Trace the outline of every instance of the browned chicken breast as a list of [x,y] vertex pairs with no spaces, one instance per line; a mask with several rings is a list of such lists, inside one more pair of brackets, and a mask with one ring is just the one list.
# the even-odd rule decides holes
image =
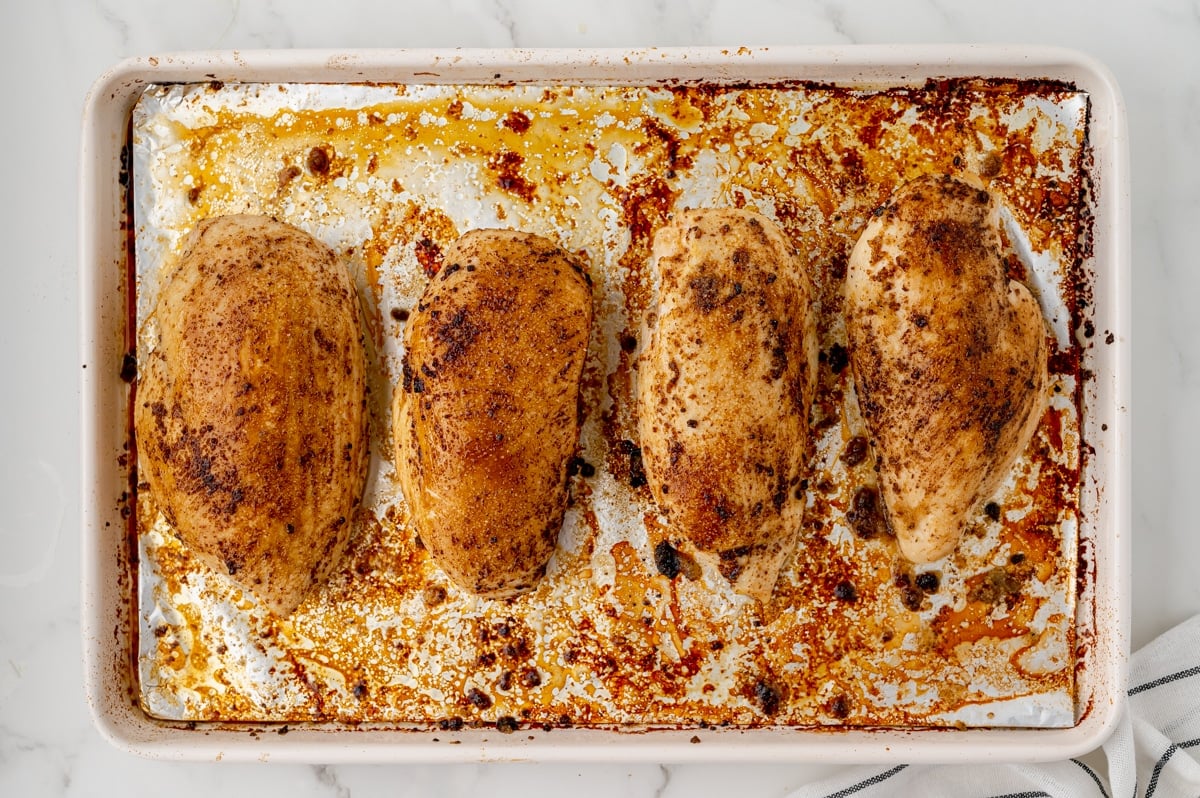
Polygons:
[[655,236],[653,254],[660,285],[638,372],[639,431],[646,474],[657,504],[672,526],[698,549],[718,557],[721,569],[739,591],[762,599],[771,593],[779,570],[793,549],[802,519],[804,498],[799,486],[805,471],[809,440],[809,411],[815,389],[817,349],[813,287],[790,242],[770,219],[746,210],[720,209],[682,212]]
[[559,537],[567,501],[567,465],[575,450],[580,426],[580,385],[592,320],[591,281],[579,265],[554,243],[534,235],[504,230],[476,230],[465,235],[444,251],[444,267],[430,282],[406,327],[402,386],[395,396],[393,422],[400,482],[418,534],[440,567],[456,584],[486,598],[508,597],[530,589],[542,575]]
[[149,483],[154,499],[185,544],[213,569],[234,579],[278,615],[291,614],[311,587],[323,581],[337,564],[349,537],[353,512],[361,497],[367,463],[364,357],[357,295],[351,278],[333,252],[305,232],[269,218],[242,215],[204,220],[191,234],[182,257],[164,278],[152,319],[156,336],[141,362],[135,410],[139,471]]
[[1030,441],[1044,410],[1047,394],[1047,332],[1039,304],[1024,285],[1008,278],[1002,258],[997,201],[986,191],[949,177],[923,177],[900,188],[882,212],[870,221],[851,253],[846,281],[846,317],[852,366],[859,400],[877,455],[883,500],[902,553],[912,562],[928,562],[945,556],[955,549],[967,516],[995,492]]

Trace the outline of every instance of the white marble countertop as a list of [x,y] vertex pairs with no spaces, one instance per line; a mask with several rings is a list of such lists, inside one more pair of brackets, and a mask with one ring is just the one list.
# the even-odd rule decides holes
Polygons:
[[613,0],[592,4],[542,0],[342,1],[155,3],[150,0],[28,1],[8,5],[0,39],[6,98],[0,144],[8,193],[0,226],[9,247],[4,277],[14,280],[0,296],[0,373],[6,374],[0,464],[0,795],[140,795],[289,794],[295,798],[383,793],[403,795],[548,794],[659,796],[730,793],[777,795],[835,770],[833,766],[479,765],[390,768],[173,764],[138,759],[110,747],[92,726],[83,694],[79,642],[79,331],[76,280],[76,197],[80,112],[92,80],[123,56],[182,50],[312,47],[595,46],[987,42],[1055,44],[1084,50],[1112,68],[1126,96],[1132,147],[1134,317],[1133,588],[1133,647],[1200,610],[1200,537],[1191,526],[1188,494],[1200,471],[1190,452],[1200,437],[1200,317],[1190,303],[1200,299],[1200,270],[1189,265],[1187,230],[1200,213],[1200,2],[1176,0],[1148,2],[1012,0],[1002,3],[948,3],[941,0],[868,0],[858,3],[775,0]]

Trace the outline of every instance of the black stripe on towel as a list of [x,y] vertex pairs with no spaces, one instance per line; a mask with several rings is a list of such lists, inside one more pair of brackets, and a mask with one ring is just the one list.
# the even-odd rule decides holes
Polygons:
[[1069,760],[1085,771],[1095,783],[1103,798],[1110,798],[1097,774],[1087,765],[1081,761],[1076,759]]
[[880,773],[864,781],[827,796],[825,798],[845,798],[858,792],[887,780],[904,770],[909,765],[900,765],[890,770]]
[[1166,750],[1153,769],[1145,794],[1145,798],[1151,798],[1157,787],[1158,780],[1163,769],[1168,761],[1177,750],[1194,747],[1200,744],[1200,738],[1176,744],[1172,743]]
[[1189,669],[1165,676],[1132,688],[1128,690],[1128,695],[1132,696],[1142,692],[1168,683],[1198,675],[1200,675],[1200,665]]

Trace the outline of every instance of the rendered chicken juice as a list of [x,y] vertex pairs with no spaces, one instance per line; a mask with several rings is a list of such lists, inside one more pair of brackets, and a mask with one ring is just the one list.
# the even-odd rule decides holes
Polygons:
[[[355,275],[371,335],[372,462],[364,506],[340,569],[288,619],[279,619],[194,559],[173,535],[148,492],[137,496],[140,701],[149,715],[180,720],[621,726],[1072,726],[1075,722],[1075,598],[1081,445],[1080,337],[1085,335],[1087,96],[1064,83],[968,81],[871,91],[802,84],[673,87],[194,84],[149,87],[133,113],[133,178],[139,326],[153,305],[160,263],[178,254],[186,233],[205,217],[231,213],[269,214],[306,230],[339,253]],[[535,233],[570,251],[591,274],[595,320],[584,371],[582,436],[564,528],[545,576],[531,592],[503,602],[478,599],[449,583],[414,534],[390,457],[389,392],[401,382],[403,327],[427,281],[443,268],[442,249],[468,230],[500,227]],[[991,504],[969,521],[958,549],[946,559],[915,569],[901,558],[878,513],[878,485],[849,371],[841,294],[849,251],[871,214],[904,181],[925,174],[969,175],[986,183],[1007,210],[1010,273],[1031,285],[1051,332],[1049,404],[1030,445]],[[696,560],[662,572],[665,527],[650,498],[638,444],[635,383],[641,320],[655,289],[646,266],[654,234],[685,208],[751,208],[774,220],[792,241],[816,288],[820,350],[803,528],[771,596],[760,603],[734,592],[721,569]]]

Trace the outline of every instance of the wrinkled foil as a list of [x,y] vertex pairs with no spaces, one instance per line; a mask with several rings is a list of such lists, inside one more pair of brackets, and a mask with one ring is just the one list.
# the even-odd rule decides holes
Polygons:
[[[271,215],[305,229],[339,253],[357,281],[368,322],[373,419],[371,473],[349,552],[340,570],[288,619],[275,618],[240,587],[191,558],[144,490],[138,496],[138,699],[151,716],[180,720],[377,723],[451,728],[509,717],[536,725],[673,726],[1070,726],[1075,723],[1075,574],[1081,458],[1078,342],[1088,97],[1059,84],[968,82],[866,92],[797,83],[758,87],[446,86],[219,84],[151,86],[132,116],[138,349],[151,346],[157,285],[189,230],[207,216],[245,212]],[[930,171],[974,176],[1002,197],[1013,262],[1037,294],[1057,347],[1051,366],[1054,395],[1034,441],[988,509],[970,522],[957,553],[926,567],[907,566],[886,534],[863,540],[845,518],[854,491],[876,482],[871,463],[849,466],[841,458],[849,439],[865,434],[848,371],[835,363],[845,337],[838,292],[846,256],[869,215],[901,181]],[[820,290],[822,360],[804,533],[769,602],[737,595],[709,561],[672,580],[657,572],[653,547],[669,533],[646,488],[630,480],[638,326],[654,285],[646,263],[651,235],[675,209],[723,205],[750,206],[775,219],[796,243]],[[404,319],[440,262],[440,250],[468,229],[512,227],[552,238],[586,264],[594,282],[596,318],[585,375],[580,459],[595,469],[571,476],[571,504],[548,574],[531,593],[510,601],[483,601],[451,585],[417,541],[394,472],[387,407],[399,376]],[[938,576],[932,591],[913,588],[917,574]],[[1016,581],[1019,592],[986,590]]]

